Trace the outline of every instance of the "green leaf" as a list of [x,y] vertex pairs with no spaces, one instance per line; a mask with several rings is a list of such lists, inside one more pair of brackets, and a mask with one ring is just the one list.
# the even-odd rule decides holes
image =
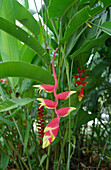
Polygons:
[[68,40],[67,42],[66,49],[66,53],[65,51],[66,56],[68,56],[72,49],[74,47],[82,33],[84,32],[84,28],[83,30],[80,26],[80,28],[76,30]]
[[[0,30],[0,50],[1,56],[3,61],[10,61],[12,60],[19,61],[18,47],[17,40],[13,37],[3,31]],[[10,0],[3,0],[1,1],[0,16],[3,16],[1,17],[5,18],[11,22],[13,23],[15,22],[13,10],[12,4]],[[15,87],[18,82],[18,79],[16,78],[11,78],[10,81],[12,85],[13,89]]]
[[14,126],[14,123],[8,120],[3,118],[3,117],[0,116],[0,122],[1,120],[0,124],[1,122],[12,126],[13,124]]
[[28,62],[26,63],[31,63],[36,53],[33,51],[28,47],[27,46],[22,56],[21,57],[21,61]]
[[21,83],[20,94],[21,94],[26,91],[28,84],[30,81],[29,79],[24,79],[20,78]]
[[27,11],[28,7],[28,3],[27,0],[25,0],[25,4],[27,8],[27,9],[18,2],[19,1],[13,0],[12,0],[14,12],[15,14],[15,18],[26,27],[34,34],[35,34],[37,37],[40,31],[40,29],[38,23],[28,10]]
[[9,157],[6,153],[2,151],[1,154],[0,168],[3,169],[7,169],[7,168],[9,161]]
[[78,114],[77,123],[77,127],[83,126],[82,125],[87,123],[92,120],[94,120],[97,116],[97,114],[92,113],[94,114],[88,114],[88,112],[83,110],[80,110]]
[[0,18],[0,29],[1,29],[13,36],[21,41],[27,45],[39,55],[48,65],[49,63],[49,61],[50,59],[47,53],[46,52],[36,39],[34,38],[25,31],[19,27],[7,20],[1,17]]
[[50,5],[48,9],[49,13],[49,17],[51,18],[58,17],[59,18],[63,16],[73,4],[77,2],[77,0],[51,0],[51,1]]
[[75,31],[82,25],[90,18],[90,10],[89,6],[86,6],[86,7],[82,9],[74,15],[72,19],[70,21],[67,27],[65,32],[64,39],[66,39],[70,36],[71,36],[74,31]]
[[103,32],[104,32],[111,36],[111,22],[107,22],[109,21],[105,22],[99,27],[102,28]]
[[[0,50],[3,62],[4,61],[16,60],[15,61],[19,60],[18,51],[18,49],[17,40],[13,37],[3,31],[0,31]],[[4,17],[3,18],[8,20],[14,23],[15,22],[14,19],[13,8],[12,8],[10,0],[2,0],[2,5],[0,11],[0,16]],[[10,9],[9,7],[10,5]]]
[[100,37],[101,38],[89,40],[85,43],[77,50],[71,55],[72,60],[73,59],[77,56],[88,51],[94,47],[97,46],[101,45],[110,37],[108,35],[104,34]]
[[88,82],[86,87],[85,87],[87,91],[88,94],[89,89],[91,92],[91,88],[93,90],[94,89],[100,85],[101,83],[102,85],[103,80],[104,82],[105,77],[101,77],[102,74],[105,69],[106,71],[106,69],[109,64],[108,62],[102,61],[94,67],[91,71],[87,80]]
[[28,150],[28,154],[31,155],[32,155],[35,150],[35,146],[34,145]]
[[35,100],[36,99],[24,98],[26,99],[13,98],[11,99],[7,99],[0,104],[0,112],[8,111],[12,109],[14,109],[18,107],[23,106]]
[[13,61],[15,62],[8,62],[0,63],[0,77],[4,78],[9,77],[21,77],[29,79],[32,79],[42,84],[53,84],[54,80],[52,75],[46,70],[45,70],[42,68],[41,67],[30,64],[23,62],[17,62]]
[[91,9],[90,10],[89,6],[87,6],[82,9],[73,16],[68,25],[65,32],[64,37],[62,41],[62,43],[68,38],[73,34],[71,33],[73,33],[82,25],[87,21],[97,14],[98,13],[110,5],[111,5],[111,1],[109,0],[105,1],[107,0],[101,0],[101,2],[95,7]]
[[0,93],[4,101],[6,98],[6,96],[4,91],[1,85],[0,86]]
[[28,10],[29,9],[29,5],[28,0],[25,0],[25,6]]
[[10,115],[6,115],[5,118],[9,118],[7,119],[14,117],[19,113],[17,112],[21,112],[21,108],[19,107],[17,108],[12,112],[10,112]]
[[[48,12],[46,12],[48,10],[46,8],[43,4],[39,12],[39,14],[43,18],[44,24],[46,24],[48,28],[54,33],[55,33],[53,26],[52,25],[51,19],[49,18],[49,15]],[[42,30],[40,30],[40,33]],[[44,28],[42,28],[44,30]],[[47,20],[46,19],[47,18]],[[42,33],[43,34],[43,33]],[[43,35],[42,36],[43,36]],[[40,41],[40,40],[39,41]]]
[[28,120],[27,123],[27,125],[25,133],[24,143],[24,147],[23,152],[25,153],[28,141],[30,128],[30,124]]
[[39,166],[41,166],[46,158],[47,158],[47,154],[44,154],[41,159],[40,162]]
[[50,0],[44,0],[45,5],[48,6],[49,6],[49,4]]
[[85,4],[89,3],[89,0],[82,0],[79,2],[79,6]]

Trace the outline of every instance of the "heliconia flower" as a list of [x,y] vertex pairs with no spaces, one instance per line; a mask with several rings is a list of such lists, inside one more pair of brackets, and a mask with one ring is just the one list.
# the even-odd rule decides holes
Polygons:
[[33,85],[33,87],[37,87],[41,90],[39,91],[43,90],[50,93],[54,91],[54,85],[44,84],[40,85]]
[[65,91],[67,92],[63,92],[58,94],[57,95],[58,100],[65,100],[72,94],[76,93],[76,91]]
[[78,63],[77,64],[77,68],[79,75],[75,75],[73,76],[74,78],[75,76],[76,80],[74,80],[76,84],[75,83],[75,87],[80,86],[78,85],[82,85],[81,89],[78,95],[79,102],[80,101],[81,101],[84,95],[84,92],[83,87],[86,86],[87,82],[82,82],[85,81],[87,77],[81,77],[81,73],[85,72],[87,70],[79,70]]
[[[42,147],[44,148],[48,146],[51,142],[53,142],[57,135],[59,128],[59,122],[60,116],[62,117],[66,116],[72,111],[76,109],[75,107],[70,107],[62,108],[58,110],[57,111],[58,101],[60,100],[64,100],[68,98],[71,94],[76,93],[76,91],[70,91],[64,92],[57,94],[57,84],[58,86],[57,77],[55,71],[54,63],[55,55],[58,49],[58,48],[54,51],[52,63],[52,68],[55,84],[53,85],[45,84],[39,85],[35,85],[32,87],[37,87],[41,90],[44,90],[48,92],[54,92],[55,102],[51,100],[41,98],[37,98],[37,100],[41,102],[39,108],[42,108],[40,107],[45,106],[50,109],[54,109],[55,112],[57,116],[57,118],[55,118],[52,120],[51,121],[46,127],[44,131],[45,135],[44,133],[43,141],[43,145]],[[43,130],[41,130],[39,136],[40,137],[42,137],[43,133]],[[38,127],[38,129],[40,129],[42,125],[41,123]],[[82,76],[80,75],[75,78],[79,78]],[[41,120],[40,117],[39,120]]]
[[62,108],[58,110],[57,109],[57,113],[60,117],[64,117],[68,115],[69,114],[71,114],[69,113],[76,109],[75,107],[64,107],[66,108]]
[[52,119],[50,123],[48,124],[44,130],[45,134],[43,138],[43,143],[42,147],[44,148],[48,146],[51,142],[53,142],[56,137],[58,133],[59,127],[59,118],[57,117],[53,119]]
[[81,89],[78,95],[79,102],[80,101],[81,101],[84,95],[83,87],[81,87]]
[[56,104],[54,101],[46,99],[41,98],[37,98],[37,100],[41,102],[40,105],[40,107],[44,106],[50,109],[54,109]]

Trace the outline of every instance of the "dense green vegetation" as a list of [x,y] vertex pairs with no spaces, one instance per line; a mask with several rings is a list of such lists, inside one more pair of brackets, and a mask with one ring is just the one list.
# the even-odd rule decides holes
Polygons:
[[[0,3],[0,170],[15,168],[21,170],[27,169],[28,170],[48,170],[52,169],[57,170],[62,170],[90,168],[94,169],[111,168],[111,134],[110,130],[111,124],[111,103],[111,36],[111,0],[47,0],[41,1],[42,6],[39,12],[35,0],[33,0],[37,11],[30,10],[28,0],[24,0],[22,5],[16,0],[1,0]],[[46,148],[42,149],[43,135],[43,131],[50,121],[57,117],[55,113],[54,109],[50,109],[44,106],[40,107],[40,104],[37,98],[43,98],[55,101],[57,100],[55,93],[48,93],[43,90],[41,91],[33,85],[47,84],[54,85],[54,78],[52,68],[52,61],[54,52],[57,48],[54,65],[58,83],[56,90],[56,94],[68,91],[77,91],[66,100],[60,100],[56,108],[73,107],[77,108],[65,117],[60,117],[59,126],[59,130],[54,141],[49,143]],[[34,14],[38,14],[38,21],[34,18]],[[50,138],[53,138],[52,133]]]

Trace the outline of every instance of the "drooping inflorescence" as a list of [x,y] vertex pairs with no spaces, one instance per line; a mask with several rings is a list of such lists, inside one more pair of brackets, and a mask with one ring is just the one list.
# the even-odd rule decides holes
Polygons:
[[58,133],[59,127],[59,123],[60,117],[64,117],[66,116],[72,111],[76,109],[75,107],[68,107],[62,108],[57,110],[58,102],[59,100],[63,100],[67,99],[70,95],[76,93],[76,91],[69,91],[57,94],[56,92],[57,88],[57,79],[55,71],[54,64],[55,55],[58,49],[56,49],[53,55],[52,66],[53,73],[55,84],[53,85],[46,84],[38,85],[34,85],[34,87],[38,87],[40,90],[44,90],[49,93],[54,92],[55,101],[54,101],[47,99],[42,98],[38,98],[36,99],[42,103],[40,103],[41,107],[44,106],[50,109],[54,109],[55,113],[56,113],[57,117],[51,120],[45,128],[44,131],[43,143],[42,147],[44,148],[48,146],[51,142],[53,142],[56,137]]

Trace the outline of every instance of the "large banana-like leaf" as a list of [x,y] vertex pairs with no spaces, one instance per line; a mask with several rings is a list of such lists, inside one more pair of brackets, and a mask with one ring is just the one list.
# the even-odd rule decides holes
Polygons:
[[87,21],[97,14],[98,13],[110,5],[111,5],[111,1],[109,0],[105,1],[107,0],[101,0],[101,3],[95,7],[91,9],[90,10],[89,6],[87,6],[83,8],[73,16],[69,23],[65,32],[64,37],[62,41],[63,42],[71,36],[77,29]]
[[87,52],[92,48],[96,46],[102,45],[109,37],[110,36],[104,33],[102,36],[97,39],[95,39],[89,40],[85,43],[77,50],[71,55],[72,60],[73,59],[77,56],[83,53]]
[[[1,30],[0,31],[0,50],[2,61],[10,61],[12,60],[19,61],[18,46],[17,39],[16,39],[5,32]],[[6,19],[10,21],[14,24],[15,22],[13,10],[13,8],[12,4],[10,0],[2,0],[1,3],[0,12],[0,16],[1,16]],[[18,79],[16,78],[11,78],[9,79],[13,88],[14,88],[17,83],[18,83]]]
[[[23,6],[16,0],[12,0],[13,6],[15,17],[16,19],[26,27],[33,33],[34,33],[37,37],[40,31],[39,25],[38,23],[28,10]],[[25,1],[26,3],[24,4],[28,5],[26,1]]]
[[7,99],[1,103],[0,104],[0,112],[8,111],[14,109],[18,107],[23,106],[30,103],[34,101],[35,99],[28,98],[22,99],[17,98],[13,98],[11,99]]
[[27,45],[37,53],[48,65],[49,63],[49,59],[50,59],[47,53],[46,52],[36,39],[34,38],[25,31],[16,25],[9,21],[1,17],[0,18],[0,29],[3,30],[13,36],[21,41]]
[[18,62],[14,61],[12,62],[8,62],[0,63],[0,76],[1,78],[10,77],[21,77],[25,78],[32,79],[37,82],[43,84],[53,84],[53,82],[54,80],[52,75],[46,70],[45,70],[42,68],[41,67],[30,64],[23,62]]
[[51,2],[48,10],[49,12],[49,16],[50,18],[61,17],[65,14],[72,5],[75,5],[73,4],[77,2],[77,0],[51,0]]
[[106,33],[111,36],[111,22],[107,22],[109,21],[105,22],[102,24],[100,28],[102,28],[102,30]]

